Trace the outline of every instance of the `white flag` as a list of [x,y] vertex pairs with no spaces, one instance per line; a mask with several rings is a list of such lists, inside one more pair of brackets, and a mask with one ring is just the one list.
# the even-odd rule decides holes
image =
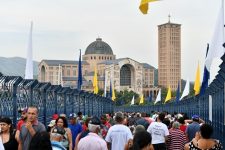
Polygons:
[[213,80],[218,73],[219,69],[220,69],[219,66],[222,62],[223,61],[219,59],[223,56],[223,55],[225,51],[224,47],[222,46],[224,42],[224,7],[223,0],[222,1],[221,8],[219,12],[215,28],[214,32],[213,37],[210,44],[209,45],[209,49],[205,62],[205,66],[206,64],[207,69],[210,73],[210,82],[213,81]]
[[33,22],[31,22],[31,26],[29,36],[28,42],[27,55],[26,63],[25,74],[25,79],[33,79],[33,63],[32,48],[32,34]]
[[131,101],[131,105],[134,105],[134,95]]
[[157,97],[154,103],[155,104],[160,101],[161,101],[161,88],[158,93]]
[[105,78],[104,89],[104,97],[108,96],[107,95],[107,74],[105,74]]
[[185,87],[183,91],[182,95],[180,99],[181,101],[185,96],[189,95],[190,89],[190,83],[188,78],[186,81]]

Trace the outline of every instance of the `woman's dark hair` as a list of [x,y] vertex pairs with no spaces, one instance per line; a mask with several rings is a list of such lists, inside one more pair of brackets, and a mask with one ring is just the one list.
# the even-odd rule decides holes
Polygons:
[[49,133],[44,131],[45,132],[38,132],[33,136],[31,141],[30,143],[29,150],[52,150],[51,141],[50,142],[50,137]]
[[158,117],[162,123],[163,119],[164,121],[165,115],[164,113],[160,113],[158,116]]
[[128,149],[131,150],[140,150],[150,144],[151,144],[151,140],[152,140],[150,133],[149,133],[146,131],[142,131],[135,133],[133,140],[133,145]]
[[68,127],[68,123],[65,117],[58,117],[56,120],[55,124],[57,125],[58,120],[61,119],[63,120],[63,127],[66,128]]
[[185,121],[183,117],[180,117],[178,120],[179,123],[181,124],[185,124]]
[[211,125],[207,124],[203,124],[200,128],[200,132],[202,137],[206,139],[210,139],[210,138],[213,133],[213,129]]
[[11,125],[9,129],[10,136],[13,135],[13,128],[11,119],[7,117],[2,117],[1,119],[0,117],[0,122],[3,122],[9,125]]

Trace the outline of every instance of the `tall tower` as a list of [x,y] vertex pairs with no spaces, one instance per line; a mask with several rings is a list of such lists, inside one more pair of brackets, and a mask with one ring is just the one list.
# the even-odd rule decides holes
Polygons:
[[169,85],[172,91],[176,90],[178,85],[178,80],[180,83],[181,77],[181,24],[177,24],[173,23],[170,22],[170,14],[168,23],[162,24],[163,25],[158,25],[158,85],[167,88],[168,88]]

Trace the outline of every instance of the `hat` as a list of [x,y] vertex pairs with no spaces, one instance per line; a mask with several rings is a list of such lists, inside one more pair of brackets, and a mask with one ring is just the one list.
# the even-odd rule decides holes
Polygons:
[[74,113],[72,113],[69,115],[69,119],[73,119],[77,117],[78,116]]
[[55,120],[59,117],[58,114],[53,114],[52,117],[53,120]]
[[51,133],[55,133],[63,135],[65,134],[65,132],[64,128],[62,128],[57,126],[53,128]]
[[199,116],[198,115],[194,115],[193,114],[192,119],[198,120],[199,118]]
[[22,108],[18,110],[18,113],[27,113],[28,108]]
[[89,124],[97,125],[101,125],[101,121],[98,117],[94,116],[94,118],[93,116],[89,122]]
[[48,126],[51,127],[53,127],[55,124],[56,120],[51,120]]
[[62,117],[66,118],[66,114],[60,114],[60,117]]

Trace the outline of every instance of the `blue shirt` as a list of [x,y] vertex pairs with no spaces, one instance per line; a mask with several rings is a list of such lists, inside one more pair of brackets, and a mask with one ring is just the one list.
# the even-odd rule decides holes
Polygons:
[[77,136],[82,130],[82,126],[78,123],[77,123],[73,125],[69,124],[69,127],[71,131],[72,135],[72,138],[73,150],[75,146],[75,141]]
[[191,141],[195,136],[196,132],[200,131],[200,127],[199,123],[195,122],[193,122],[187,126],[186,131],[185,131],[188,136],[188,140]]

